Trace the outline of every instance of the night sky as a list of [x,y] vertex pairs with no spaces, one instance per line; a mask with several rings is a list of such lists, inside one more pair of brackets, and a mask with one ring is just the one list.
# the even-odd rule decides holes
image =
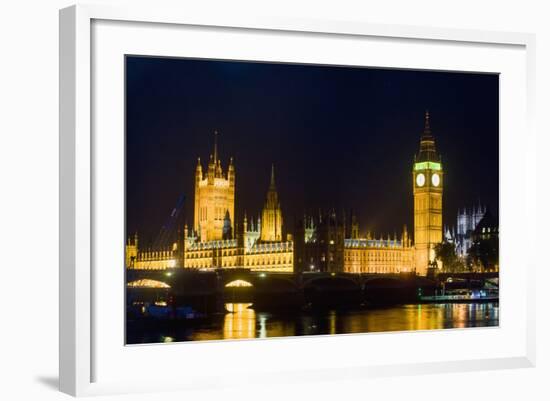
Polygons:
[[126,60],[127,233],[138,232],[145,242],[153,241],[182,193],[187,196],[181,220],[193,225],[194,176],[198,156],[202,159],[203,172],[213,148],[213,130],[219,130],[218,149],[225,173],[230,156],[234,157],[236,172],[236,214],[240,221],[245,210],[256,217],[261,211],[269,184],[271,164],[275,164],[276,182],[287,231],[292,232],[293,222],[305,213],[318,213],[319,208],[353,209],[358,216],[361,232],[400,233],[404,223],[413,231],[412,163],[423,130],[425,109],[430,111],[432,132],[444,166],[444,225],[455,225],[457,209],[483,203],[498,217],[499,80],[497,75],[280,64],[141,57],[128,56]]

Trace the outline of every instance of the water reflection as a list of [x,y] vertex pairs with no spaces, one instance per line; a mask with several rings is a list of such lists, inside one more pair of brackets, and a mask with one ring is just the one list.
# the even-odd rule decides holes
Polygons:
[[403,305],[371,309],[314,311],[291,313],[255,311],[250,303],[226,304],[227,313],[213,316],[206,321],[186,323],[175,327],[159,329],[155,328],[143,329],[128,328],[128,343],[140,343],[232,339],[242,339],[327,334],[355,333],[456,328],[497,326],[499,321],[499,305],[493,303],[479,304],[425,304]]
[[254,309],[248,308],[253,304],[247,303],[232,303],[230,304],[226,304],[226,308],[228,312],[225,316],[223,328],[224,339],[231,339],[256,338],[256,314]]

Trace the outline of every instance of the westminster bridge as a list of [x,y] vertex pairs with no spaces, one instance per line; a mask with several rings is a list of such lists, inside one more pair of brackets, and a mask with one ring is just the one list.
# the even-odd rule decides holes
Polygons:
[[207,305],[206,309],[219,307],[224,302],[253,302],[257,306],[276,307],[295,306],[299,304],[349,304],[401,302],[415,302],[423,295],[433,295],[444,286],[449,286],[468,288],[485,285],[485,281],[498,279],[498,273],[442,273],[434,278],[423,277],[408,273],[369,273],[317,272],[294,273],[255,271],[242,268],[198,270],[175,268],[162,270],[126,269],[126,277],[129,290],[129,301],[133,300],[135,295],[157,298],[163,294],[177,304],[190,304],[196,307]]

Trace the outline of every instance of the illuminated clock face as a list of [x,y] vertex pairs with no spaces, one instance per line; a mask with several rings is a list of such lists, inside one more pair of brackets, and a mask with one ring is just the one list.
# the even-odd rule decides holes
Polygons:
[[431,176],[432,185],[436,187],[439,186],[440,182],[440,178],[439,174],[435,173]]
[[423,173],[419,173],[416,177],[416,182],[417,186],[421,187],[424,186],[425,182],[425,175]]

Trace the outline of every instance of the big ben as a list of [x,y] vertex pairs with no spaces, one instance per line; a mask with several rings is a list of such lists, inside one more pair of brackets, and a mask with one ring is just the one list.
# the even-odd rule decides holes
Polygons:
[[442,242],[442,215],[443,193],[443,169],[440,156],[436,151],[435,140],[431,132],[429,111],[426,111],[424,131],[421,137],[419,153],[415,156],[412,175],[413,181],[414,207],[414,232],[415,254],[415,267],[418,274],[423,275],[427,274],[429,266],[435,265],[435,246]]

